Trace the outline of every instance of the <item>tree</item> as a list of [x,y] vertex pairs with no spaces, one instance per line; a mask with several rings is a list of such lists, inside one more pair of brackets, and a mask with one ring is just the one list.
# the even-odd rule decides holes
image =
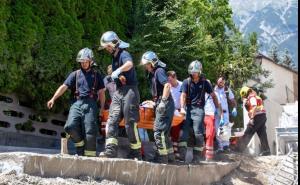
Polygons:
[[[142,5],[145,12],[137,25],[132,44],[136,50],[132,50],[135,54],[136,58],[140,58],[143,52],[148,50],[152,50],[156,52],[161,60],[168,64],[168,68],[177,71],[180,79],[187,78],[187,67],[190,62],[197,59],[203,62],[205,76],[213,81],[221,74],[225,75],[229,78],[231,86],[237,90],[245,82],[254,76],[262,73],[261,67],[256,65],[254,59],[258,50],[256,34],[251,34],[248,39],[244,39],[235,26],[232,19],[232,11],[227,1],[223,0],[204,0],[200,1],[196,0],[170,0],[163,3],[163,9],[161,5],[157,6],[154,1],[148,1]],[[147,92],[147,91],[141,93],[143,98]],[[143,80],[144,76],[138,76]]]
[[278,52],[278,47],[274,45],[273,45],[270,51],[269,50],[269,55],[272,60],[276,63],[278,63],[276,64],[280,63],[280,58]]
[[283,55],[281,64],[287,67],[292,68],[294,63],[293,64],[292,58],[288,50],[286,48],[284,54],[285,55]]
[[[16,93],[20,100],[28,102],[35,109],[42,113],[46,113],[46,102],[71,71],[79,67],[75,60],[78,51],[84,47],[95,48],[99,43],[100,36],[104,31],[113,30],[117,32],[122,39],[128,37],[128,25],[133,16],[131,12],[132,8],[132,0],[117,1],[91,0],[87,2],[82,0],[73,1],[69,0],[45,0],[38,3],[32,0],[2,0],[0,3],[0,16],[1,20],[0,27],[0,92],[7,93]],[[103,71],[110,62],[110,57],[102,53],[97,53],[95,49],[96,59],[99,65],[101,59],[101,64],[99,70]],[[68,99],[68,94],[58,100],[54,111],[62,111],[69,106]]]

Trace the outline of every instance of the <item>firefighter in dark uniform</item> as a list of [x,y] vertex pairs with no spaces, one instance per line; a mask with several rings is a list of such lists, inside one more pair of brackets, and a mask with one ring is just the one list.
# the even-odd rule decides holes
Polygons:
[[189,136],[189,127],[193,128],[195,139],[193,150],[193,163],[197,163],[202,160],[202,156],[204,141],[204,125],[203,125],[205,113],[204,114],[205,98],[205,93],[209,94],[212,98],[214,103],[217,108],[219,107],[217,98],[211,87],[210,83],[205,79],[203,75],[201,75],[202,71],[202,64],[196,60],[191,63],[188,68],[188,72],[190,77],[184,80],[182,84],[181,91],[181,113],[185,115],[186,119],[182,129],[183,131],[180,137],[178,146],[180,158],[180,160],[185,161],[185,157],[187,149],[187,143]]
[[[93,52],[89,48],[85,48],[80,50],[77,56],[76,61],[80,63],[81,69],[75,71],[70,74],[63,84],[57,90],[52,98],[48,101],[47,105],[50,110],[53,106],[56,99],[63,95],[66,90],[70,89],[74,91],[74,100],[70,108],[68,118],[64,128],[66,132],[75,144],[77,154],[87,156],[96,156],[96,138],[98,131],[98,111],[97,100],[99,99],[103,101],[103,97],[105,101],[105,99],[103,79],[101,75],[97,72],[91,68],[93,63]],[[99,103],[103,105],[104,101]]]
[[170,132],[174,113],[175,107],[173,99],[170,93],[171,85],[168,81],[168,77],[165,70],[166,64],[160,61],[155,53],[151,51],[147,51],[149,52],[144,53],[141,60],[141,63],[149,73],[151,84],[151,90],[154,101],[156,104],[154,128],[153,127],[155,143],[157,148],[155,160],[154,162],[163,163],[174,162],[175,158],[173,147],[170,137]]
[[108,31],[103,34],[100,40],[100,49],[104,49],[112,55],[112,71],[111,78],[116,82],[117,86],[116,92],[114,93],[110,107],[106,130],[106,144],[104,152],[100,153],[100,157],[107,157],[112,158],[117,157],[118,139],[117,141],[119,123],[124,117],[125,125],[126,133],[127,133],[130,145],[130,150],[128,158],[141,160],[141,142],[138,131],[137,126],[139,119],[139,107],[140,97],[138,89],[138,83],[135,69],[131,55],[125,49],[129,47],[129,44],[124,42],[120,40],[116,33],[112,31]]

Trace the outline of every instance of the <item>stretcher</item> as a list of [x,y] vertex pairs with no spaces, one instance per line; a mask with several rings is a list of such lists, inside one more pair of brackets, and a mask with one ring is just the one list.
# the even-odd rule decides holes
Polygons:
[[[144,107],[140,106],[139,110],[140,120],[137,125],[139,129],[140,128],[149,129],[153,129],[153,128],[155,117],[154,109],[149,107]],[[177,126],[181,123],[183,122],[184,118],[183,116],[179,115],[175,115],[173,116],[172,127]],[[102,126],[106,125],[109,115],[109,110],[104,110],[102,120]],[[120,123],[119,127],[120,126],[125,126],[124,122],[124,118]]]

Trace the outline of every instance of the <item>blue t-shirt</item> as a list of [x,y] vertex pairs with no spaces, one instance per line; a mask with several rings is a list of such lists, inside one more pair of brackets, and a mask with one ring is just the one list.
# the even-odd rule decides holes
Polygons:
[[163,93],[164,85],[168,82],[168,78],[165,70],[166,69],[158,67],[160,68],[156,68],[152,75],[151,76],[151,93],[153,97],[158,97],[162,96]]
[[[116,57],[113,58],[112,65],[112,71],[114,71],[118,68],[124,64],[128,61],[132,61],[133,62],[131,55],[125,50],[120,50]],[[135,67],[132,67],[129,71],[123,72],[119,75],[124,75],[126,79],[126,85],[138,85],[137,75],[136,74]]]
[[[91,70],[87,72],[81,69],[77,77],[77,85],[80,98],[81,97],[85,97],[89,96],[91,92],[93,87],[95,88],[95,93],[99,92],[97,91],[104,88],[103,78],[102,77],[98,72],[94,72],[94,70]],[[73,91],[73,94],[76,90],[76,75],[77,71],[73,71],[67,78],[64,83],[70,89]],[[95,79],[96,77],[96,83],[94,87]],[[96,97],[94,98],[97,98],[97,94]]]
[[[202,108],[204,107],[205,103],[205,93],[211,94],[213,91],[211,86],[207,80],[202,78],[196,83],[195,83],[189,78],[183,81],[181,88],[181,92],[186,93],[187,95],[186,100],[187,98],[187,106],[190,101],[190,105],[196,106]],[[188,94],[188,83],[190,83],[190,85],[189,96]]]

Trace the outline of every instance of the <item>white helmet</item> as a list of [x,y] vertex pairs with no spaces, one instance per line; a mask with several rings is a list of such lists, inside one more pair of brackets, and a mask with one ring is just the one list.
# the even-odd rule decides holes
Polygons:
[[202,72],[202,65],[200,61],[196,60],[190,63],[188,68],[188,72],[190,75],[194,73],[199,73],[199,76]]
[[99,50],[101,50],[108,46],[110,46],[114,48],[127,48],[129,47],[129,43],[123,42],[125,41],[120,40],[116,33],[112,31],[108,31],[106,32],[101,36],[100,41],[100,45]]
[[148,63],[151,63],[153,67],[161,66],[162,67],[166,67],[166,64],[159,60],[156,54],[152,51],[148,51],[144,53],[141,60],[140,65],[144,65]]
[[76,59],[77,62],[84,62],[84,60],[89,60],[93,62],[94,61],[94,57],[93,52],[91,49],[87,48],[84,48],[79,51],[77,56]]

